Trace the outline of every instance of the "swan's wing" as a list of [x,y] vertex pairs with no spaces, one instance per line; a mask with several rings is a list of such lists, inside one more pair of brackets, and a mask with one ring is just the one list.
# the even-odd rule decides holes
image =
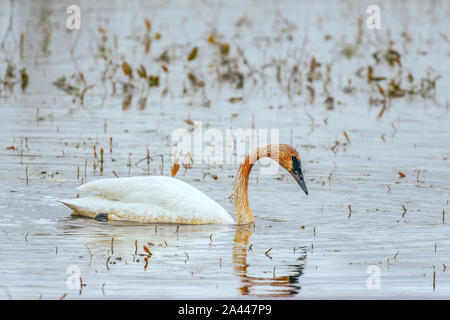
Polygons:
[[103,198],[123,205],[128,204],[145,204],[159,208],[167,214],[174,215],[188,219],[202,219],[206,220],[213,219],[221,222],[219,223],[235,223],[223,207],[199,190],[192,186],[178,179],[164,176],[146,176],[144,177],[135,177],[104,179],[90,182],[82,185],[76,189],[80,191],[88,191],[96,193]]
[[79,191],[87,191],[95,193],[111,200],[116,200],[124,202],[143,203],[151,203],[153,198],[158,197],[164,189],[172,190],[172,194],[177,192],[173,186],[175,184],[166,177],[159,177],[149,176],[147,177],[136,177],[116,178],[95,180],[82,185],[76,188]]
[[185,202],[197,204],[204,204],[217,203],[202,192],[189,184],[178,179],[164,176],[141,176],[137,177],[116,178],[95,180],[77,187],[77,191],[86,191],[93,192],[107,199],[133,203],[144,203],[157,204],[162,207],[172,206],[174,202],[181,202],[186,206]]

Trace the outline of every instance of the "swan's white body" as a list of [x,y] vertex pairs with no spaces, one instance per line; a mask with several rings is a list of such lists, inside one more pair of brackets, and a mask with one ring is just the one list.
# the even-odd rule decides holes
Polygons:
[[97,195],[82,198],[61,200],[61,202],[79,214],[89,217],[94,218],[99,214],[107,214],[107,220],[124,221],[131,221],[149,223],[207,224],[234,224],[235,222],[223,207],[198,189],[178,179],[164,176],[144,176],[140,177],[117,178],[97,180],[79,186],[76,190],[93,192]]

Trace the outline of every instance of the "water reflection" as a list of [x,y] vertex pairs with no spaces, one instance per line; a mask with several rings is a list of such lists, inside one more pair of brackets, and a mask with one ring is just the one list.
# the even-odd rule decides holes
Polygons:
[[272,276],[262,277],[249,276],[248,271],[247,254],[249,249],[248,246],[249,240],[252,234],[251,227],[245,226],[237,226],[232,251],[232,255],[234,267],[234,274],[241,278],[241,286],[238,288],[241,295],[245,296],[250,295],[260,297],[292,297],[298,294],[301,288],[299,281],[300,277],[303,273],[303,269],[306,262],[306,248],[301,248],[301,254],[294,263],[286,266],[293,270],[291,275],[277,276],[274,272]]
[[72,216],[63,224],[63,231],[65,235],[72,234],[77,235],[83,245],[93,249],[103,250],[108,255],[112,255],[124,257],[134,257],[138,254],[144,254],[143,249],[144,245],[160,258],[173,259],[177,256],[185,256],[185,252],[189,254],[191,251],[203,251],[212,237],[215,242],[224,241],[231,230],[227,226],[213,225],[186,225],[164,224],[142,224],[130,222],[117,222],[111,221],[107,223],[100,223],[94,220],[82,217]]
[[[168,279],[163,285],[167,293],[180,286],[180,281],[184,281],[186,276],[192,279],[191,271],[197,277],[206,277],[219,279],[237,277],[239,281],[237,288],[240,295],[244,296],[282,298],[296,296],[301,288],[299,281],[306,263],[306,248],[297,248],[289,253],[283,252],[273,252],[273,259],[256,253],[249,243],[254,230],[247,226],[238,226],[234,227],[213,225],[176,225],[150,224],[146,225],[122,222],[102,223],[84,218],[73,217],[60,221],[64,236],[73,235],[70,245],[79,252],[86,251],[89,255],[83,254],[89,266],[99,270],[99,263],[102,269],[107,272],[121,266],[126,268],[127,272],[142,276],[141,272],[147,272],[146,279]],[[232,253],[232,264],[213,263],[230,253],[230,248]],[[193,286],[204,292],[206,287],[200,281]],[[143,249],[144,244],[152,252],[151,258]],[[122,287],[119,291],[128,291],[128,287]],[[228,288],[234,291],[236,287],[232,286]],[[271,272],[274,265],[276,266],[275,272]],[[289,258],[290,256],[293,262],[286,262]],[[222,276],[217,272],[221,268]],[[258,247],[265,245],[258,242]],[[146,256],[149,264],[147,268]],[[185,283],[192,286],[192,282]],[[177,278],[176,282],[170,281]],[[111,276],[106,273],[105,277]]]

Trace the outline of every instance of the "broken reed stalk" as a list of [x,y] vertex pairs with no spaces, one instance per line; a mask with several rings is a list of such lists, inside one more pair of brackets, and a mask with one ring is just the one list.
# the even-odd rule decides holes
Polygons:
[[131,168],[131,164],[132,166],[131,161],[131,153],[129,153],[128,156],[128,165],[127,163],[128,171],[128,176],[130,176]]
[[83,294],[82,293],[82,289],[84,285],[83,282],[81,275],[79,278],[80,282],[80,288],[79,295]]
[[22,62],[24,55],[24,33],[21,33],[20,36],[20,59]]
[[435,290],[436,286],[436,271],[433,271],[433,292]]
[[149,175],[149,171],[150,159],[150,152],[148,148],[148,145],[146,148],[146,152],[147,168],[147,175]]
[[96,145],[94,145],[93,148],[94,157],[93,164],[93,170],[95,174],[96,170],[96,165],[97,167],[96,161],[98,161],[98,159],[96,151]]
[[101,174],[103,172],[104,156],[104,151],[102,147],[100,150],[100,170]]
[[87,159],[85,159],[84,174],[84,183],[87,183]]

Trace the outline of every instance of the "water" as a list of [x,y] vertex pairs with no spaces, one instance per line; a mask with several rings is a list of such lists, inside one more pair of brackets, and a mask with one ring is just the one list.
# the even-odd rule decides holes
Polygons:
[[[340,45],[353,42],[358,32],[358,17],[365,17],[366,4],[349,1],[309,3],[287,1],[279,3],[203,2],[194,7],[190,3],[117,1],[112,9],[107,2],[82,2],[82,32],[71,59],[69,49],[76,41],[76,34],[65,31],[65,8],[56,1],[34,2],[30,7],[20,1],[15,4],[15,39],[23,31],[26,39],[23,59],[20,63],[10,41],[1,58],[10,58],[27,69],[31,81],[24,96],[16,86],[14,94],[1,98],[0,173],[0,295],[1,299],[155,298],[365,298],[427,298],[450,297],[448,219],[450,192],[450,118],[448,110],[449,41],[448,3],[399,2],[382,8],[383,27],[376,37],[365,29],[360,51],[349,60],[340,54]],[[276,175],[260,175],[260,164],[253,168],[248,195],[256,222],[255,227],[215,226],[140,225],[129,223],[103,223],[70,216],[70,210],[54,200],[76,196],[75,188],[84,180],[85,162],[87,181],[116,175],[170,174],[171,133],[177,128],[190,128],[185,119],[202,121],[203,127],[217,128],[223,133],[229,128],[280,129],[280,142],[294,144],[301,156],[310,195],[306,197],[287,172],[280,170]],[[214,28],[227,41],[241,45],[251,66],[260,66],[274,58],[281,59],[283,68],[297,60],[305,75],[312,56],[321,62],[322,80],[315,84],[316,96],[312,105],[306,89],[290,101],[275,79],[276,68],[268,69],[266,76],[240,90],[227,84],[218,85],[208,65],[216,54],[206,40]],[[354,75],[359,67],[374,63],[367,51],[383,46],[389,33],[401,55],[402,68],[418,79],[432,69],[442,77],[437,81],[435,101],[419,97],[395,99],[379,120],[380,106],[369,106],[368,95],[376,96],[377,90],[368,90],[367,81]],[[109,39],[118,35],[118,53],[135,68],[144,63],[150,72],[161,75],[161,87],[151,91],[145,110],[138,110],[136,96],[129,110],[122,111],[122,96],[105,96],[100,79],[103,61],[94,59],[99,26],[105,29]],[[177,176],[203,191],[235,215],[230,197],[237,164],[199,164],[185,171],[182,166]],[[59,77],[74,73],[78,67],[95,87],[87,92],[83,106],[51,84]],[[135,36],[145,33],[144,16],[152,22],[152,32],[161,32],[161,41],[153,41],[149,55],[142,54],[144,46]],[[160,96],[167,79],[154,58],[169,46],[175,58],[168,66],[169,94]],[[330,91],[335,100],[334,110],[327,110],[322,86],[326,64],[332,64]],[[198,72],[208,82],[204,91],[211,107],[206,107],[202,89],[192,92],[186,76],[189,71]],[[283,17],[298,24],[290,42],[281,31]],[[94,168],[93,146],[105,149],[104,169]],[[380,289],[372,289],[367,284],[372,266],[379,267]],[[50,53],[45,55],[43,47],[47,23],[51,21]],[[6,30],[9,3],[2,3],[0,30]],[[83,289],[71,288],[71,280],[80,278],[67,270],[80,270]],[[188,63],[186,58],[193,45],[199,46],[199,57]],[[342,92],[350,77],[357,91],[349,96]],[[244,15],[252,24],[238,27],[233,24]],[[153,159],[149,166],[140,159],[146,158],[147,146]],[[398,70],[379,66],[376,75]],[[228,103],[230,97],[245,97],[242,102]],[[405,29],[412,38],[410,43],[401,34]],[[153,253],[149,258],[143,248],[144,244]]]

